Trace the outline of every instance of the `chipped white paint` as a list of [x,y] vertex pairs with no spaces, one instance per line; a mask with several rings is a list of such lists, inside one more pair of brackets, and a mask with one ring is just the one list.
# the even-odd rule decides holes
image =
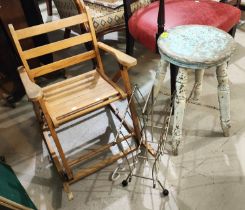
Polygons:
[[[170,63],[161,58],[158,64],[158,66],[155,77],[153,85],[154,95],[154,99],[156,100],[160,91],[163,87],[163,82],[165,78],[167,70],[167,68],[169,64]],[[202,90],[202,82],[204,73],[204,69],[196,69],[195,72],[195,87],[194,94],[192,99],[197,102],[200,98]]]
[[165,32],[159,37],[158,41],[159,51],[162,57],[171,63],[181,67],[195,69],[203,69],[219,65],[228,60],[235,49],[236,45],[233,38],[227,33],[221,30],[211,26],[197,25],[185,25],[183,26],[178,26],[171,29],[167,32]]
[[202,82],[204,73],[204,69],[199,69],[195,70],[195,87],[193,99],[194,101],[198,101],[200,98],[200,97],[202,90]]
[[[211,67],[217,67],[216,71],[218,83],[218,95],[220,111],[220,118],[221,126],[223,130],[224,136],[229,136],[230,122],[230,95],[227,72],[227,63],[235,49],[235,43],[232,37],[223,31],[213,27],[197,25],[188,25],[184,26],[179,26],[171,29],[167,32],[165,32],[159,37],[158,42],[159,51],[161,55],[162,63],[166,63],[166,61],[180,67],[176,83],[176,94],[174,106],[175,107],[175,111],[172,134],[173,153],[177,155],[178,147],[182,134],[182,126],[186,100],[185,88],[187,84],[188,73],[187,69],[191,69],[195,70],[195,87],[193,100],[199,100],[202,88],[202,82],[204,70]],[[157,74],[154,86],[156,90],[155,98],[161,87],[161,83],[160,79],[164,78],[166,69],[162,68],[160,62],[160,66],[158,74],[162,71],[163,76],[160,78]]]
[[230,91],[228,82],[227,67],[227,62],[224,62],[223,64],[217,67],[216,72],[218,83],[218,96],[220,111],[220,118],[221,126],[223,130],[224,136],[229,136],[230,122]]
[[[184,114],[186,103],[186,87],[188,80],[188,70],[184,68],[180,68],[177,76],[176,83],[176,93],[174,106],[175,110],[173,126],[172,135],[172,145],[173,153],[176,154],[178,153],[178,146],[180,142],[182,135],[182,127]],[[230,93],[228,81],[227,68],[227,62],[225,62],[221,65],[217,66],[216,72],[218,83],[218,95],[220,111],[220,121],[224,136],[229,136],[230,122]],[[196,89],[194,93],[194,98],[197,99],[199,98],[202,85],[202,81],[204,70],[200,70],[195,72],[196,80]]]
[[183,68],[180,68],[176,79],[176,94],[174,102],[174,106],[175,110],[173,126],[172,133],[172,144],[173,152],[176,156],[177,154],[178,146],[180,142],[180,140],[182,136],[182,126],[184,114],[184,112],[186,104],[186,87],[188,80],[188,73],[187,69]]

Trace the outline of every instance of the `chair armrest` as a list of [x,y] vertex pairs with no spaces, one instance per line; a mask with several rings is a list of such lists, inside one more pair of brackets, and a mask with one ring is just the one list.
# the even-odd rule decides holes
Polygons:
[[98,42],[98,47],[103,50],[111,54],[116,57],[117,61],[123,66],[128,67],[126,68],[131,68],[131,67],[136,65],[137,64],[137,60],[134,58],[120,51],[105,44],[101,42]]
[[27,95],[30,100],[35,101],[40,100],[38,99],[42,98],[43,94],[41,87],[36,84],[30,80],[28,75],[26,71],[23,66],[19,67],[18,68],[19,74],[25,89]]

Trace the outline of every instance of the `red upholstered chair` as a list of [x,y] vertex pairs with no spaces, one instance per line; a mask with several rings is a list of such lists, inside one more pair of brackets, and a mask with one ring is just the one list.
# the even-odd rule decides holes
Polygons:
[[[221,29],[234,35],[235,29],[238,22],[240,18],[240,10],[230,5],[210,0],[162,0],[163,5],[159,10],[159,1],[156,1],[138,10],[131,15],[129,9],[131,8],[126,6],[133,0],[124,0],[125,8],[125,16],[129,32],[132,38],[138,41],[144,45],[144,46],[152,51],[156,51],[156,35],[158,32],[158,24],[157,19],[159,18],[158,13],[161,17],[165,17],[165,22],[163,19],[160,27],[164,27],[165,31],[176,26],[193,24],[208,25],[216,27]],[[132,43],[127,43],[127,51],[130,55],[132,52]]]
[[[156,41],[159,35],[165,30],[167,30],[176,26],[193,24],[208,25],[216,27],[230,33],[231,35],[235,36],[236,26],[239,21],[241,13],[239,9],[228,4],[209,0],[165,0],[156,1],[138,10],[132,14],[130,10],[130,4],[135,0],[123,0],[124,2],[127,44],[126,49],[127,54],[133,55],[134,40],[136,40],[153,52],[157,52],[157,46]],[[173,91],[175,83],[175,79],[177,72],[177,67],[173,65],[170,65],[171,71],[171,90]]]

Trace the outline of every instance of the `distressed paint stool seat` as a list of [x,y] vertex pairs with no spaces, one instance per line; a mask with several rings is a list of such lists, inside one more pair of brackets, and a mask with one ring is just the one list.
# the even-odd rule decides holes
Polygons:
[[188,69],[192,69],[195,71],[196,89],[194,96],[195,100],[199,97],[202,85],[202,78],[204,70],[211,67],[216,67],[216,74],[218,82],[218,97],[220,112],[220,121],[224,136],[229,136],[230,122],[230,93],[227,72],[227,65],[230,58],[235,49],[235,42],[229,34],[219,29],[210,26],[196,25],[187,25],[176,27],[161,35],[158,40],[158,46],[161,57],[161,59],[154,86],[159,89],[159,85],[164,78],[167,70],[167,65],[170,63],[180,66],[176,81],[176,93],[174,103],[174,107],[175,111],[174,115],[172,135],[172,145],[173,153],[177,156],[179,143],[182,136],[182,125],[186,101],[186,92],[185,92],[188,76]]

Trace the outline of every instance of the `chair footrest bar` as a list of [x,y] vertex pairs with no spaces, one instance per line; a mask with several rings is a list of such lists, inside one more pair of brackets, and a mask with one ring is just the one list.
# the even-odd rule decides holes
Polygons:
[[71,184],[87,176],[92,174],[101,169],[113,163],[119,159],[124,157],[128,155],[128,154],[133,152],[137,150],[137,147],[133,147],[135,148],[129,149],[124,151],[124,152],[125,153],[121,152],[115,155],[113,155],[108,158],[96,163],[97,164],[93,164],[93,166],[85,168],[80,170],[75,173],[74,174],[74,178],[72,180],[68,181],[69,183],[70,184]]
[[107,150],[111,147],[124,141],[136,135],[133,133],[130,134],[126,135],[125,134],[124,138],[118,138],[118,140],[110,143],[106,145],[100,147],[96,149],[91,150],[93,151],[88,152],[85,154],[77,158],[78,159],[70,160],[68,161],[68,165],[71,167],[72,167],[82,162],[90,159],[94,157]]

